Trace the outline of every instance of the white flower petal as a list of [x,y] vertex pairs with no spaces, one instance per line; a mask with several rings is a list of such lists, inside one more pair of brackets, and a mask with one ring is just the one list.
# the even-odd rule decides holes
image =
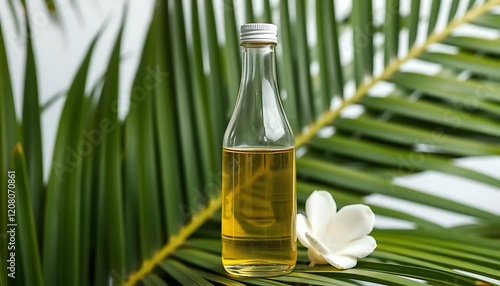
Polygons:
[[329,255],[330,253],[330,251],[327,246],[311,235],[310,233],[306,232],[305,235],[310,244],[310,246],[316,250],[318,252],[323,255]]
[[312,267],[313,266],[317,264],[319,265],[328,264],[328,263],[323,257],[323,255],[322,255],[315,250],[315,249],[311,247],[311,248],[308,249],[308,257],[311,262],[309,265]]
[[[365,236],[370,233],[373,229],[375,216],[371,209],[368,206],[360,204],[344,206],[333,218],[329,227],[328,236],[326,240],[327,244],[337,248],[342,246],[344,244]],[[314,224],[313,226],[313,232],[314,230]]]
[[335,251],[335,255],[346,256],[351,256],[355,257],[362,258],[367,256],[373,252],[377,246],[376,242],[374,238],[370,236],[367,236],[360,238],[348,243],[341,248]]
[[324,259],[330,264],[335,267],[339,269],[348,269],[353,267],[357,264],[357,260],[355,257],[349,256],[329,255],[325,256],[324,254]]
[[317,237],[325,237],[329,230],[328,229],[330,222],[335,215],[336,211],[336,204],[333,198],[329,192],[320,190],[316,190],[311,193],[306,202],[306,211],[307,217],[311,225],[312,229],[312,233]]
[[311,233],[312,231],[311,226],[309,221],[305,216],[301,214],[297,214],[296,226],[296,230],[297,236],[299,240],[304,247],[309,248],[310,246],[308,239],[306,237],[306,233]]

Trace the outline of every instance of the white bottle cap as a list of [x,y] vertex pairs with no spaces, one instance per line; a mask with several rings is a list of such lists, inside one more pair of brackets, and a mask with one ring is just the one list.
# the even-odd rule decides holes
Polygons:
[[250,23],[248,24],[241,25],[240,30],[241,33],[240,38],[240,44],[249,43],[270,43],[277,44],[277,26],[273,24],[261,23]]

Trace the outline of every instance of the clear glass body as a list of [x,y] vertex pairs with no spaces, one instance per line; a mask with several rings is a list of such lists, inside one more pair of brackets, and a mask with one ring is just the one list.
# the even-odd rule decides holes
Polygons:
[[243,49],[243,70],[237,102],[224,136],[223,148],[222,259],[223,265],[229,273],[240,276],[259,277],[280,275],[290,272],[295,266],[297,255],[295,220],[296,216],[295,163],[294,137],[285,115],[278,92],[276,77],[274,44],[244,44]]

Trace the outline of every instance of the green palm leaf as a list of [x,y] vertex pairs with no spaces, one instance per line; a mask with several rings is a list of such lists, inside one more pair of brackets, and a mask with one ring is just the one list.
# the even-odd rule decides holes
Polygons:
[[[82,169],[82,161],[86,158],[77,153],[84,151],[78,148],[88,148],[89,141],[83,137],[82,131],[87,114],[85,112],[86,106],[91,104],[84,99],[87,74],[96,39],[91,44],[74,78],[66,98],[57,134],[54,152],[45,202],[44,240],[44,253],[57,253],[56,249],[63,244],[66,250],[58,256],[44,255],[44,282],[48,285],[62,279],[68,283],[76,283],[80,278],[77,271],[80,266],[82,270],[87,270],[84,264],[80,264],[81,259],[86,262],[88,247],[84,247],[88,242],[88,224],[80,234],[80,217],[84,222],[89,213],[84,207],[90,206],[80,203],[89,192],[79,186],[83,180]],[[64,265],[57,267],[59,261],[65,261]],[[79,253],[80,246],[82,258],[74,254]],[[75,129],[79,131],[76,136],[72,133]],[[60,271],[66,270],[64,278]],[[87,149],[83,152],[93,152]],[[80,235],[86,239],[80,239]]]
[[[323,183],[328,185],[333,184],[349,189],[371,193],[377,189],[375,182],[379,182],[379,190],[386,194],[393,196],[401,196],[405,199],[459,212],[465,212],[477,217],[481,217],[492,223],[498,221],[498,216],[476,209],[450,201],[426,195],[414,190],[404,190],[398,186],[387,187],[387,183],[382,179],[361,174],[359,170],[348,170],[351,168],[337,166],[324,162],[311,155],[325,152],[336,152],[353,159],[378,164],[391,165],[395,167],[400,166],[399,158],[410,156],[413,151],[407,149],[427,138],[431,138],[433,133],[416,126],[400,125],[396,122],[392,123],[380,121],[375,117],[370,117],[366,115],[356,119],[338,119],[333,125],[352,134],[359,134],[373,136],[388,142],[376,150],[373,143],[364,144],[339,135],[335,135],[329,139],[313,139],[309,145],[314,148],[308,151],[310,155],[298,160],[298,174],[303,176],[301,180],[306,181],[310,179],[315,181],[323,179]],[[441,281],[453,277],[463,285],[475,280],[457,274],[448,268],[435,272],[424,269],[438,268],[441,266],[428,264],[422,256],[409,256],[403,260],[391,258],[401,263],[416,260],[422,268],[413,268],[406,266],[396,266],[398,271],[389,272],[386,268],[367,263],[370,267],[366,274],[361,270],[345,271],[341,275],[347,275],[348,279],[357,279],[374,282],[404,285],[409,285],[409,280],[389,275],[396,274],[431,281]],[[439,112],[454,111],[453,107],[445,102],[437,105],[423,102],[413,102],[400,97],[377,98],[365,97],[361,102],[368,107],[385,112],[389,111],[406,117],[411,115],[415,118],[428,121],[440,126],[451,125],[446,121],[439,117]],[[339,110],[362,98],[374,83],[389,77],[397,84],[407,84],[415,78],[410,76],[407,80],[397,78],[402,74],[395,74],[396,70],[401,66],[401,62],[392,62],[380,77],[360,86],[353,99],[348,100],[340,109],[328,112],[312,125],[308,132],[302,134],[297,141],[299,145],[310,139],[321,127],[325,126],[339,115]],[[437,150],[454,156],[498,154],[499,150],[496,144],[491,144],[463,137],[453,137],[447,135],[445,141],[432,143]],[[497,179],[454,165],[448,158],[427,154],[423,165],[416,166],[417,170],[438,170],[481,181],[498,187],[500,183]],[[488,136],[498,137],[496,122],[487,116],[471,113],[459,127],[463,129],[482,133]],[[208,256],[208,252],[199,258],[192,252],[184,254],[179,249],[173,256],[210,271],[215,271],[220,275],[225,275],[216,255]],[[451,32],[465,18],[459,18],[443,31],[427,41],[423,46],[416,47],[402,60],[407,60],[420,54],[433,42],[445,39],[447,33]],[[396,24],[390,24],[387,31],[386,38],[392,37],[393,43],[386,43],[386,54],[394,56],[397,52],[397,36],[399,29]],[[440,78],[432,77],[432,81],[426,81],[426,86],[419,85],[414,87],[419,91],[426,87],[425,92],[433,94],[445,94],[449,97],[444,99],[456,102],[459,98],[450,98],[451,94],[455,96],[461,95],[451,92],[441,91],[437,88],[430,86],[434,80],[438,83]],[[290,277],[296,274],[292,274],[281,278],[275,278],[283,282],[309,282],[316,285],[332,282],[304,278]],[[469,271],[485,274],[491,277],[496,276],[486,268],[476,268],[467,264]],[[307,114],[308,106],[311,101],[301,101],[301,115]],[[493,104],[486,101],[481,101],[487,111],[491,112],[496,111]],[[210,233],[217,234],[216,230],[211,231],[205,227],[199,231],[201,235],[210,236]],[[221,248],[219,244],[211,247],[208,241],[200,241],[199,246],[206,245],[206,251],[215,247]],[[385,153],[396,151],[395,147],[390,145],[395,143],[407,146],[396,152],[402,153]],[[297,26],[302,27],[306,24],[299,11]],[[487,10],[484,5],[468,15],[478,14]],[[327,58],[324,50],[320,49],[319,56],[323,61]],[[453,88],[460,89],[452,85],[447,85],[440,83],[440,88]],[[437,13],[440,5],[433,5],[431,13]],[[450,21],[455,15],[456,11],[452,11],[449,15]],[[301,51],[298,61],[306,59]],[[466,90],[461,89],[461,93],[469,97]],[[307,86],[306,82],[302,80],[298,85]],[[487,96],[495,98],[495,93],[491,92]],[[425,253],[431,257],[429,247]],[[320,80],[326,81],[327,77],[323,75]],[[327,88],[326,84],[322,83],[323,91]],[[366,178],[366,188],[361,184]],[[465,81],[462,85],[470,85],[469,81]],[[473,129],[481,121],[481,127]],[[323,22],[319,16],[318,26]],[[365,55],[361,52],[355,59]],[[303,183],[299,181],[299,192]],[[422,226],[426,225],[424,221],[419,221]],[[393,45],[392,52],[387,46]],[[455,252],[451,251],[444,255],[450,255]],[[243,281],[250,284],[262,282],[253,282]],[[321,40],[319,45],[326,45]],[[358,50],[366,52],[367,48]],[[390,189],[399,191],[391,193]],[[426,271],[428,275],[420,276]],[[466,65],[459,68],[467,69]],[[341,142],[345,145],[335,145]],[[370,69],[362,68],[366,70],[371,73]],[[389,213],[385,209],[381,212]],[[285,11],[289,8],[284,5]],[[415,74],[415,77],[424,75]],[[365,16],[362,21],[367,21]],[[443,263],[447,266],[454,265]],[[290,89],[291,85],[285,85]],[[322,10],[318,8],[317,13]],[[407,105],[407,110],[403,109]],[[340,284],[340,280],[335,281]]]
[[[0,141],[0,170],[2,174],[6,174],[8,170],[11,170],[11,155],[14,149],[15,144],[18,139],[16,112],[15,111],[9,66],[7,59],[6,51],[2,27],[0,22],[0,99],[0,135],[2,139]],[[2,234],[6,234],[7,228],[7,217],[3,214],[0,218],[0,231]],[[1,245],[0,256],[5,258],[7,254],[7,240],[2,238],[0,245]],[[7,272],[5,267],[0,270],[0,281],[6,285],[7,277]],[[7,183],[7,176],[0,176],[1,189],[4,190]],[[7,206],[7,197],[2,195],[0,202],[3,206]]]
[[[360,281],[391,285],[421,285],[413,279],[435,285],[488,285],[468,273],[500,280],[499,216],[479,208],[398,185],[393,179],[404,174],[432,170],[465,178],[499,188],[500,179],[455,164],[454,159],[469,156],[496,156],[500,154],[500,96],[498,39],[457,36],[453,34],[460,25],[467,23],[493,29],[500,28],[499,16],[492,12],[500,0],[482,2],[453,0],[445,12],[441,1],[432,1],[428,11],[416,0],[411,1],[411,13],[403,14],[398,0],[386,0],[383,27],[377,27],[374,18],[375,2],[353,0],[350,15],[343,20],[335,16],[335,1],[263,1],[261,7],[248,0],[239,7],[236,1],[190,1],[188,6],[181,1],[158,0],[152,18],[132,87],[128,111],[123,121],[118,117],[121,44],[124,22],[114,44],[102,87],[97,85],[89,98],[85,93],[88,68],[96,41],[92,42],[67,94],[58,131],[46,197],[36,197],[44,187],[42,180],[38,92],[36,81],[35,57],[29,40],[22,132],[18,132],[11,83],[2,31],[0,26],[0,135],[1,173],[11,169],[10,155],[22,133],[27,157],[17,147],[13,166],[19,174],[23,196],[20,202],[22,225],[21,253],[24,260],[18,285],[102,285],[107,284],[178,285],[287,285],[299,283],[313,285],[359,285]],[[353,269],[341,271],[328,266],[309,267],[306,249],[300,246],[297,268],[288,275],[271,278],[244,278],[229,276],[221,265],[220,218],[220,153],[223,131],[236,99],[241,63],[236,22],[260,19],[277,22],[276,14],[279,18],[280,43],[277,52],[280,86],[284,105],[296,135],[296,145],[306,151],[297,160],[298,209],[302,212],[306,199],[314,189],[325,189],[335,197],[339,206],[364,202],[369,194],[379,194],[473,217],[476,224],[448,229],[419,216],[369,203],[377,215],[410,222],[414,230],[375,229],[372,234],[378,241],[378,249]],[[404,63],[417,59],[438,64],[442,71],[435,75],[403,71]],[[458,48],[456,53],[432,52],[427,49],[438,42]],[[376,97],[373,87],[383,82],[391,83],[395,90]],[[39,218],[37,204],[44,204],[43,231],[36,232],[33,221]],[[349,29],[352,33],[352,59],[346,59],[344,36]],[[363,113],[358,117],[346,116],[344,112],[354,105],[363,106]],[[8,282],[2,258],[0,274],[0,286]],[[96,139],[86,155],[78,154],[91,139]],[[315,29],[316,42],[307,39],[310,29]],[[421,31],[428,32],[425,41],[415,40]],[[385,64],[381,72],[374,68],[379,60]],[[353,81],[357,88],[351,95],[348,91]],[[444,17],[445,28],[439,29],[440,17]],[[402,51],[402,41],[408,42],[410,48]],[[311,68],[318,60],[318,74]],[[2,218],[2,233],[7,222]],[[243,20],[236,11],[244,11]],[[383,35],[384,43],[375,39]],[[468,7],[464,13],[458,7]],[[6,185],[3,174],[0,183]]]
[[[130,100],[130,109],[124,124],[125,151],[124,166],[126,173],[124,187],[126,191],[124,200],[126,207],[127,220],[132,223],[125,225],[127,236],[132,239],[126,250],[133,250],[139,242],[141,257],[150,257],[161,244],[163,235],[159,230],[161,218],[158,189],[158,181],[155,166],[156,152],[155,148],[153,116],[153,107],[152,103],[155,93],[157,83],[163,79],[156,68],[153,60],[155,56],[155,50],[144,50],[132,89],[135,91]],[[158,34],[153,25],[147,36],[146,44],[152,41],[149,39]],[[127,260],[132,261],[137,259],[137,255],[131,254]],[[139,171],[135,168],[136,164],[145,166]],[[138,238],[134,239],[138,232]]]
[[97,230],[95,276],[95,285],[105,284],[109,277],[109,272],[113,281],[121,281],[125,271],[125,237],[124,228],[121,162],[121,134],[122,130],[115,107],[118,101],[119,67],[122,37],[126,8],[123,13],[123,18],[119,33],[116,39],[109,62],[99,101],[93,130],[99,130],[102,135],[102,140],[95,153],[97,169],[96,183],[97,187]]
[[[19,143],[15,148],[13,160],[13,169],[15,172],[13,177],[9,176],[15,186],[13,190],[15,193],[15,203],[17,212],[16,219],[13,224],[16,227],[9,227],[9,232],[19,233],[19,244],[20,260],[22,267],[22,272],[23,277],[17,277],[23,280],[28,285],[40,285],[43,283],[41,263],[40,258],[36,231],[37,232],[31,197],[28,172],[23,149]],[[10,223],[14,222],[9,220]]]
[[33,210],[35,217],[35,224],[37,229],[37,233],[41,234],[42,202],[42,197],[44,196],[43,175],[42,146],[40,124],[40,113],[38,93],[38,84],[37,80],[35,58],[32,43],[32,34],[29,26],[27,26],[27,54],[25,74],[22,119],[22,129],[23,145],[25,148],[27,164],[29,175],[29,179]]

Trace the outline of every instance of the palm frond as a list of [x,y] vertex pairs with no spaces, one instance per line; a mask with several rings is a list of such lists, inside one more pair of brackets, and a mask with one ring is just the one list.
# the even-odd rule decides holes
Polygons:
[[114,109],[118,101],[119,69],[121,46],[125,17],[127,9],[123,11],[122,22],[109,61],[100,97],[98,101],[94,129],[101,130],[102,134],[101,142],[95,156],[97,166],[95,181],[97,189],[97,227],[96,256],[94,284],[99,285],[107,283],[109,273],[113,273],[111,277],[114,281],[120,281],[119,277],[123,277],[125,270],[125,236],[123,212],[123,206],[121,152],[121,134],[122,130],[121,123],[118,118],[118,112]]
[[29,175],[29,179],[33,210],[37,232],[41,235],[42,202],[42,197],[44,196],[43,175],[42,146],[40,120],[40,113],[38,93],[38,86],[35,62],[35,58],[33,50],[31,30],[27,24],[27,54],[24,85],[22,129],[23,145],[26,151],[26,158]]
[[[35,188],[46,188],[40,182],[40,141],[38,87],[27,82],[36,82],[36,59],[29,41],[22,132],[18,130],[3,35],[0,27],[0,139],[1,171],[4,175],[13,166],[18,173],[22,197],[19,208],[23,208],[21,250],[24,260],[18,285],[32,282],[47,285],[101,285],[105,284],[144,285],[192,284],[203,285],[287,285],[301,283],[316,285],[357,285],[363,281],[389,285],[420,285],[420,281],[437,285],[487,285],[487,279],[500,280],[499,216],[482,209],[397,184],[393,179],[403,175],[430,170],[462,177],[500,188],[500,179],[454,164],[455,157],[500,155],[498,116],[500,112],[498,39],[454,35],[460,25],[467,24],[496,29],[500,27],[499,16],[492,12],[500,1],[451,1],[449,9],[443,12],[445,2],[433,0],[427,12],[418,0],[411,0],[411,13],[403,15],[398,0],[386,0],[383,26],[375,25],[373,1],[354,1],[349,15],[341,20],[335,14],[337,2],[316,0],[312,12],[308,1],[281,1],[275,8],[272,1],[265,1],[260,15],[255,1],[244,1],[245,18],[238,22],[236,1],[179,1],[157,0],[133,85],[125,121],[120,121],[118,90],[123,23],[114,45],[102,86],[95,86],[91,96],[86,96],[86,78],[96,39],[92,41],[67,94],[59,126],[46,197],[36,198]],[[420,216],[368,203],[378,215],[411,223],[415,227],[409,230],[377,229],[373,232],[379,247],[369,258],[361,259],[355,269],[340,271],[328,266],[309,267],[306,250],[300,246],[297,266],[291,274],[272,278],[244,278],[228,276],[221,264],[220,217],[220,153],[223,131],[236,99],[241,64],[236,23],[258,19],[279,23],[280,42],[277,57],[283,102],[296,136],[296,145],[305,151],[297,160],[298,210],[302,211],[307,198],[314,189],[324,189],[333,195],[340,206],[366,202],[366,195],[377,194],[473,217],[477,223],[455,228],[446,228]],[[436,64],[442,69],[438,74],[403,71],[405,64],[415,59]],[[43,234],[34,225],[38,203],[43,203]],[[374,97],[373,87],[386,82],[394,87],[392,91]],[[438,43],[456,47],[457,53],[429,51],[430,47]],[[354,105],[363,106],[363,113],[357,117],[343,116]],[[347,53],[342,39],[352,30],[352,54]],[[17,141],[22,141],[27,150],[25,159],[20,146],[15,149],[14,166],[9,158]],[[0,284],[7,284],[3,259]],[[316,43],[307,37],[311,27],[315,28]],[[380,73],[375,69],[378,58],[385,64]],[[439,29],[440,17],[445,17],[446,27]],[[422,32],[428,35],[422,42],[417,37]],[[318,61],[319,73],[311,68]],[[383,45],[374,39],[383,35]],[[2,216],[2,233],[7,222]],[[2,239],[2,256],[7,248]],[[407,40],[410,49],[402,50]],[[7,185],[2,174],[0,184]],[[458,7],[468,7],[464,13]]]
[[[3,174],[7,174],[8,170],[11,170],[11,156],[17,139],[19,138],[16,130],[17,126],[16,111],[15,111],[9,66],[7,59],[5,44],[3,36],[2,24],[0,22],[0,80],[2,83],[0,86],[0,135],[2,139],[0,141],[0,170]],[[7,231],[7,217],[3,214],[0,218],[0,232],[5,235]],[[2,239],[0,243],[1,247],[0,253],[1,257],[7,257],[7,245],[8,241],[6,239]],[[0,271],[0,281],[6,285],[7,277],[7,272],[4,266]],[[7,176],[0,176],[0,182],[2,185],[2,190],[7,184]],[[7,205],[7,196],[1,196],[0,201],[4,207]]]
[[[86,218],[90,212],[85,209],[90,204],[84,204],[80,206],[79,202],[86,202],[83,198],[89,192],[79,186],[86,180],[82,173],[82,160],[86,160],[89,154],[82,158],[78,156],[79,145],[83,140],[82,130],[85,125],[85,106],[91,103],[85,103],[84,97],[86,80],[91,57],[96,41],[95,39],[90,45],[86,55],[75,76],[67,95],[56,137],[55,150],[52,161],[45,201],[43,249],[44,253],[58,253],[57,248],[66,240],[67,257],[55,255],[51,256],[47,255],[43,256],[44,274],[44,280],[45,284],[55,283],[60,275],[58,271],[62,271],[65,267],[69,267],[68,274],[73,276],[72,281],[79,280],[78,274],[72,270],[80,268],[86,270],[86,264],[79,261],[87,261],[88,254],[89,224]],[[82,224],[81,237],[85,239],[78,240],[80,235],[71,236],[79,233],[80,218],[86,223]],[[77,137],[71,134],[76,127],[80,132]],[[80,246],[82,250],[81,257],[70,254],[79,253]],[[57,266],[60,260],[66,261],[62,267]],[[78,211],[80,207],[85,214],[80,216]],[[61,204],[63,198],[65,203]],[[67,190],[71,188],[71,193]]]
[[[40,254],[37,240],[32,238],[37,236],[35,216],[33,210],[35,209],[32,205],[31,195],[29,181],[29,174],[23,150],[20,144],[17,144],[14,151],[13,160],[13,172],[8,173],[13,185],[17,185],[18,192],[15,197],[17,213],[17,220],[8,225],[13,227],[9,227],[9,235],[13,232],[19,232],[20,243],[19,244],[23,279],[26,284],[37,285],[41,285],[43,282]],[[11,191],[15,192],[15,186]]]

